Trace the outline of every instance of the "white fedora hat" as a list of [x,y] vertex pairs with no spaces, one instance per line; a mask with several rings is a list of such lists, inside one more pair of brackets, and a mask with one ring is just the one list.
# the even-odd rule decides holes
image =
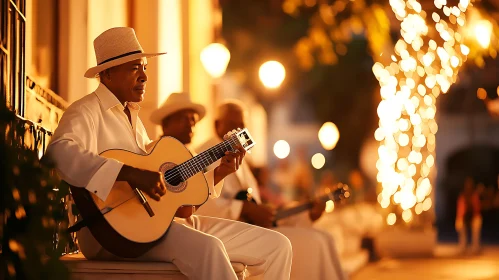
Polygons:
[[162,124],[162,120],[172,114],[181,110],[190,109],[196,112],[199,116],[199,121],[206,115],[206,110],[204,106],[200,104],[194,103],[191,100],[189,94],[185,93],[172,93],[168,98],[163,104],[163,105],[154,111],[153,112],[150,117],[151,122],[160,125]]
[[142,48],[137,39],[134,29],[127,27],[115,27],[117,28],[112,28],[105,31],[94,40],[94,48],[97,62],[97,66],[89,68],[86,72],[84,76],[88,78],[95,78],[97,74],[106,69],[116,66],[144,57],[151,57],[164,54],[166,53],[144,53]]

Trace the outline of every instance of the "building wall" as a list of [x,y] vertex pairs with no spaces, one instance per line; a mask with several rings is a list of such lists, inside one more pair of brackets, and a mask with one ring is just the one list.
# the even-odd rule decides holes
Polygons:
[[[207,116],[198,126],[194,143],[201,143],[208,137],[211,126],[213,106],[212,79],[204,70],[198,55],[204,47],[213,41],[214,6],[212,0],[194,0],[190,1],[176,0],[148,0],[146,6],[142,0],[81,0],[77,1],[57,0],[27,0],[28,18],[41,14],[40,2],[46,3],[42,8],[57,12],[57,22],[55,30],[44,30],[48,35],[57,37],[56,43],[57,51],[44,54],[38,47],[34,38],[40,28],[35,21],[28,21],[27,48],[27,74],[35,76],[42,68],[44,59],[52,58],[47,54],[55,53],[57,58],[53,67],[57,69],[57,87],[57,94],[71,103],[91,92],[98,86],[97,79],[87,79],[83,77],[85,71],[96,64],[93,45],[93,40],[101,33],[109,28],[119,26],[129,26],[134,28],[140,43],[146,52],[167,52],[167,54],[149,59],[148,72],[148,86],[145,100],[141,105],[142,109],[140,115],[151,138],[157,138],[162,134],[159,127],[149,122],[149,115],[164,102],[171,93],[185,91],[189,92],[193,100],[207,106],[208,112]],[[42,85],[51,89],[50,83],[42,81],[54,78],[48,74],[39,78]]]

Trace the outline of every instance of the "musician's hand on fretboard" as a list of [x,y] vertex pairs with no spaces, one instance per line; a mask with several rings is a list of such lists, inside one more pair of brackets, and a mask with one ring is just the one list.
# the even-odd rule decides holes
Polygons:
[[241,218],[255,225],[267,228],[272,228],[274,220],[276,211],[269,207],[262,205],[258,205],[252,202],[247,201],[243,201],[243,205],[241,213]]
[[312,222],[316,221],[317,220],[321,217],[324,212],[326,208],[326,202],[323,200],[314,200],[312,201],[313,205],[312,207],[309,211],[309,216]]

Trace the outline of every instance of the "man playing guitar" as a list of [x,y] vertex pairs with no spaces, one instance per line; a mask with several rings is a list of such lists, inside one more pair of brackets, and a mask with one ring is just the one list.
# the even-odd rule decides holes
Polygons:
[[[117,160],[100,156],[103,152],[113,149],[120,149],[143,155],[149,154],[152,144],[138,115],[139,104],[144,98],[148,78],[146,73],[147,58],[161,54],[144,53],[136,37],[133,28],[120,27],[106,30],[93,41],[98,65],[87,70],[85,78],[99,78],[100,84],[94,92],[73,103],[64,114],[47,150],[47,156],[53,160],[62,179],[76,187],[83,188],[105,202],[115,183],[121,181],[142,192],[154,200],[160,201],[167,191],[164,180],[158,170],[143,170],[125,164]],[[238,279],[229,262],[234,261],[247,264],[251,274],[263,273],[265,279],[289,279],[292,254],[289,240],[279,233],[241,223],[213,218],[193,215],[186,219],[175,218],[164,237],[154,247],[138,258],[139,260],[172,262],[190,279]],[[216,197],[220,194],[224,177],[237,170],[245,154],[243,149],[239,148],[235,153],[227,152],[220,164],[208,180],[210,197]],[[117,258],[102,247],[85,226],[78,233],[80,248],[83,254],[89,259],[113,260]],[[148,228],[136,227],[135,231],[147,232]]]

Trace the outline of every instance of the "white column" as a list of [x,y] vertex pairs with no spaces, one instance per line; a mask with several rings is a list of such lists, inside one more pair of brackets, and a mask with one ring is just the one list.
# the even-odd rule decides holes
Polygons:
[[166,1],[156,0],[147,1],[147,5],[143,5],[143,1],[134,0],[132,10],[132,25],[143,48],[147,52],[167,52],[167,54],[159,57],[150,58],[148,62],[148,80],[145,100],[141,105],[141,110],[140,115],[151,139],[157,139],[161,134],[161,128],[148,120],[152,112],[161,105],[172,92],[182,91],[182,54],[182,33],[181,0],[170,0]]
[[[86,47],[87,51],[86,56],[86,60],[87,68],[96,65],[95,50],[94,52],[93,42],[95,38],[103,32],[114,27],[119,27],[128,26],[128,0],[108,0],[104,1],[100,0],[87,0],[88,6],[87,31],[87,38],[88,38]],[[86,79],[87,90],[92,91],[98,87],[98,79]]]
[[190,1],[185,1],[188,6],[188,44],[189,52],[188,70],[189,76],[185,78],[189,86],[189,92],[193,101],[204,105],[207,110],[207,114],[205,118],[196,125],[196,132],[192,143],[195,147],[214,135],[213,113],[214,109],[212,89],[213,81],[211,77],[206,73],[200,60],[200,54],[203,48],[213,42],[214,36],[214,8],[211,0],[192,0]]
[[87,45],[86,43],[89,39],[87,33],[87,10],[88,5],[87,1],[71,1],[59,0],[59,34],[60,38],[59,43],[59,94],[66,100],[71,103],[89,93],[88,87],[84,75],[88,65],[87,60]]

